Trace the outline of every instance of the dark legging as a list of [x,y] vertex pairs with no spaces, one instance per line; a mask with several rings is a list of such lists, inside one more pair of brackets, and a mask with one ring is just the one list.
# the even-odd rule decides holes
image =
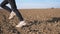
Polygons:
[[[16,5],[15,0],[4,0],[0,5],[2,8],[8,10],[11,14],[11,11],[14,11],[18,17],[20,21],[23,21],[24,20],[21,14],[17,9]],[[5,5],[9,3],[11,5],[11,9],[7,6]]]

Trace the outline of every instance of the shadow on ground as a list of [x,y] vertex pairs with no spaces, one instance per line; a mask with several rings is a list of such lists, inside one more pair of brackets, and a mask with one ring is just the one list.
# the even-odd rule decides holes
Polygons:
[[40,21],[36,20],[27,22],[29,23],[25,26],[22,27],[27,27],[31,26],[35,24],[36,25],[38,25],[45,22],[52,23],[56,23],[54,22],[58,23],[56,22],[60,21],[60,17],[52,17],[52,18],[44,21]]
[[50,19],[45,22],[56,22],[60,21],[60,17],[52,17],[50,21]]

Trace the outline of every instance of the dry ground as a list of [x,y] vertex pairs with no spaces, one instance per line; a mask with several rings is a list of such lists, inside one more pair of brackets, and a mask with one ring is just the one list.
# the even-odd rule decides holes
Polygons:
[[0,9],[0,34],[60,34],[60,9],[27,9],[19,10],[26,21],[28,22],[27,25],[20,28],[16,28],[15,26],[17,25],[19,21],[17,16],[16,15],[13,19],[9,20],[8,18],[10,13],[5,10]]

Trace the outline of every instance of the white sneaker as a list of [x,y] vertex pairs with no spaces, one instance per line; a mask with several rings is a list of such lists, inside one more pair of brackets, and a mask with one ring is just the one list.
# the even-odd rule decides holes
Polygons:
[[20,21],[18,25],[15,26],[17,27],[21,27],[25,25],[26,25],[25,21],[21,21],[21,23]]
[[8,19],[12,19],[16,14],[12,11],[10,14],[10,15]]

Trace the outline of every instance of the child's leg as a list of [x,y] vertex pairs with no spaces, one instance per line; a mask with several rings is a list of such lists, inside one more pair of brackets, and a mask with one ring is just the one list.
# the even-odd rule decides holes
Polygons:
[[5,5],[8,4],[8,0],[4,0],[0,5],[2,8],[8,10],[10,13],[11,11],[11,9]]
[[16,5],[15,0],[8,0],[8,1],[10,4],[12,9],[16,14],[21,22],[22,21],[24,20],[21,14],[17,9]]

